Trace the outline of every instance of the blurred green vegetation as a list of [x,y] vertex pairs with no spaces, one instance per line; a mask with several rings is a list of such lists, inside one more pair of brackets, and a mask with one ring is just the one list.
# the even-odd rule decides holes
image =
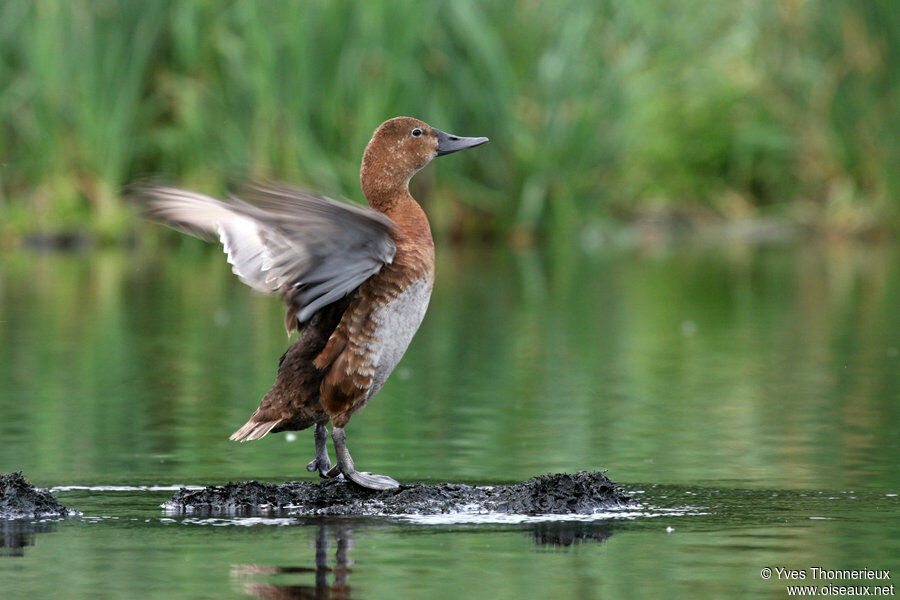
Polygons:
[[208,192],[221,192],[229,179],[275,177],[359,200],[358,167],[362,150],[376,124],[399,113],[411,115],[458,134],[491,136],[492,146],[442,161],[417,177],[415,191],[426,203],[437,234],[526,236],[566,240],[587,224],[660,215],[733,219],[773,214],[834,232],[894,231],[900,219],[897,78],[900,18],[892,0],[859,3],[846,0],[706,3],[688,0],[625,3],[585,1],[559,2],[287,2],[44,0],[0,0],[0,230],[7,240],[34,232],[89,231],[108,239],[123,239],[135,225],[119,195],[120,185],[153,173]]

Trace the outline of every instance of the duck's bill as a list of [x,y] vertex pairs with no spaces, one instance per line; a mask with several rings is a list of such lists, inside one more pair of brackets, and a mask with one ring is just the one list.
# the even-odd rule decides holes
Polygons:
[[486,137],[461,137],[446,133],[440,130],[432,128],[438,137],[437,155],[439,156],[482,145],[490,140]]

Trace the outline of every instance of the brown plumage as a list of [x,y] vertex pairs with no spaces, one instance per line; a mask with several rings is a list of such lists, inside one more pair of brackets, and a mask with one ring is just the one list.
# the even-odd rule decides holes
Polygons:
[[[307,466],[325,476],[343,475],[362,486],[381,489],[398,485],[389,477],[357,472],[346,446],[344,429],[354,412],[366,404],[379,390],[404,353],[426,310],[434,278],[434,246],[426,214],[408,192],[408,180],[436,156],[483,144],[488,138],[461,138],[444,133],[414,118],[398,117],[381,124],[364,151],[360,185],[372,210],[350,206],[277,185],[254,186],[227,202],[173,188],[145,186],[136,190],[149,216],[194,235],[220,238],[235,273],[246,283],[263,292],[280,293],[287,306],[285,323],[288,331],[301,330],[298,337],[281,358],[275,382],[247,423],[231,436],[231,440],[250,441],[278,431],[301,430],[316,424],[316,459]],[[330,420],[339,465],[332,470],[325,446],[326,426]]]

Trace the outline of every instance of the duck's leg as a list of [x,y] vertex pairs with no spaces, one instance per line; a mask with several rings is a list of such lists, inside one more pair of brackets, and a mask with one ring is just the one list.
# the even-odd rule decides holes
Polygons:
[[356,471],[346,443],[346,435],[343,428],[332,426],[332,438],[334,443],[337,459],[337,466],[327,474],[332,477],[342,473],[345,478],[363,487],[375,490],[385,490],[399,487],[400,483],[388,476]]
[[320,477],[325,478],[332,468],[326,445],[328,433],[326,425],[322,424],[316,424],[314,434],[316,450],[315,459],[309,463],[306,468],[310,472],[318,470]]

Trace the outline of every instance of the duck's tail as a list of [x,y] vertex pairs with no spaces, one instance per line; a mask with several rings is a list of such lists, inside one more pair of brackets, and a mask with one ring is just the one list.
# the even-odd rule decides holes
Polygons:
[[256,420],[255,414],[248,422],[230,436],[229,440],[243,442],[256,440],[265,436],[281,423],[282,419],[263,421]]

